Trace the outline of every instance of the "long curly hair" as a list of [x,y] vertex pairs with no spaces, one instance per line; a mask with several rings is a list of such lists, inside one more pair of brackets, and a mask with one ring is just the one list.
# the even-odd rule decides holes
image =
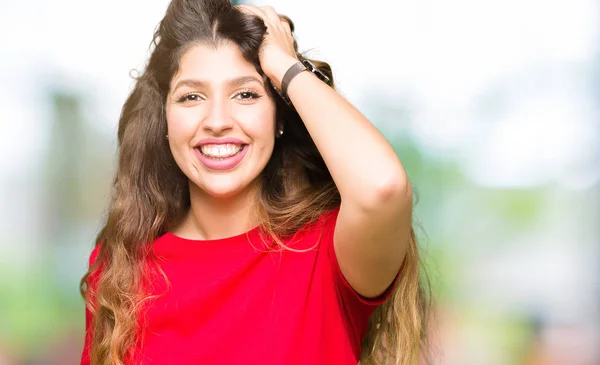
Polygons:
[[[260,18],[242,12],[226,0],[172,0],[154,35],[151,45],[152,52],[144,71],[136,79],[135,86],[122,108],[118,130],[119,159],[106,223],[96,238],[96,245],[100,245],[98,257],[81,280],[80,290],[88,310],[92,313],[90,359],[92,365],[121,365],[128,361],[139,338],[138,319],[144,303],[148,301],[151,269],[144,263],[153,258],[149,246],[154,240],[178,224],[190,207],[188,179],[177,166],[165,137],[167,130],[165,104],[171,80],[178,69],[181,56],[192,46],[199,43],[217,46],[220,41],[235,42],[246,60],[253,64],[267,82],[266,77],[260,67],[258,53],[266,32],[266,26]],[[262,226],[274,239],[292,234],[306,224],[315,220],[323,213],[340,205],[340,195],[320,154],[298,114],[286,105],[268,83],[264,82],[276,104],[276,120],[285,126],[285,134],[276,140],[272,156],[261,175],[262,186],[259,198]],[[402,274],[390,299],[371,315],[368,333],[362,343],[361,365],[416,364],[425,341],[425,329],[429,295],[423,289],[424,280],[420,280],[419,256],[414,231],[412,231]],[[323,62],[313,61],[319,69],[333,79],[330,66]]]

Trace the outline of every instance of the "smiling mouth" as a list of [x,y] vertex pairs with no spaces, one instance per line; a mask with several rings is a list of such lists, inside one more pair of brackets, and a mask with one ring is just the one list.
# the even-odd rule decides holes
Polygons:
[[244,148],[247,144],[208,144],[197,147],[197,148],[203,156],[216,160],[221,160],[229,158],[234,156],[240,153]]

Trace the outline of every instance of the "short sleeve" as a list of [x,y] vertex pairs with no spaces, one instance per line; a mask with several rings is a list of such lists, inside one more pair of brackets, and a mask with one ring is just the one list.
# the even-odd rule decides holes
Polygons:
[[387,301],[392,295],[402,269],[401,268],[393,281],[383,294],[374,298],[367,298],[361,295],[353,289],[344,276],[339,265],[334,248],[333,243],[335,227],[339,211],[339,207],[333,210],[324,214],[322,218],[323,224],[323,234],[321,240],[321,249],[325,250],[326,255],[329,265],[331,268],[339,302],[348,321],[354,322],[353,324],[357,333],[361,337],[365,335],[368,328],[368,319],[377,307]]
[[[93,315],[86,305],[85,312],[85,338],[83,351],[81,360],[80,365],[90,365],[91,342],[92,344],[93,330],[92,325]],[[92,266],[98,257],[99,253],[100,246],[96,246],[96,247],[92,252],[90,256],[89,263],[89,267],[93,267]],[[90,287],[94,287],[97,282],[97,277],[96,272],[88,277],[88,288],[85,290],[90,290]]]
[[85,339],[80,365],[90,365],[90,358],[92,334],[91,324],[92,316],[91,312],[86,307],[85,312],[85,318],[86,324]]

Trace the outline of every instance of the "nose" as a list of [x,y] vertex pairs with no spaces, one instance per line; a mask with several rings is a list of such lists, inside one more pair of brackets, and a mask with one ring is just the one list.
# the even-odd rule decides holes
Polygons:
[[233,128],[233,118],[226,98],[216,98],[209,101],[209,110],[203,122],[204,130],[213,134],[221,134],[229,129]]

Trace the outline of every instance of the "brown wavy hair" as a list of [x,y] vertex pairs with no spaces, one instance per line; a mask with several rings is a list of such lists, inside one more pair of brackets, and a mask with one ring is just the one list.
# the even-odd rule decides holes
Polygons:
[[[144,305],[150,298],[148,291],[153,271],[145,262],[152,261],[150,243],[179,223],[190,207],[189,182],[175,162],[166,139],[167,128],[165,106],[171,80],[178,69],[181,56],[194,44],[207,44],[217,47],[221,41],[234,42],[240,49],[245,59],[253,64],[267,82],[258,60],[258,52],[266,32],[266,26],[260,18],[242,12],[225,0],[172,0],[154,35],[151,45],[152,53],[144,70],[136,79],[135,87],[123,106],[118,129],[119,158],[106,224],[97,236],[96,245],[100,245],[98,257],[81,280],[80,290],[88,308],[93,315],[90,330],[91,341],[90,354],[92,365],[121,365],[132,357],[136,346],[142,342],[137,321]],[[285,127],[284,135],[276,139],[273,154],[261,175],[262,185],[259,200],[262,227],[275,239],[292,234],[304,225],[315,220],[323,213],[340,205],[340,195],[320,154],[298,114],[286,105],[268,83],[264,82],[276,104],[276,121]],[[368,333],[362,343],[361,365],[394,364],[416,364],[424,344],[428,297],[422,287],[419,272],[419,255],[413,230],[411,236],[403,271],[390,300],[378,308],[371,317]],[[324,62],[312,61],[326,74],[333,80],[331,68]]]

